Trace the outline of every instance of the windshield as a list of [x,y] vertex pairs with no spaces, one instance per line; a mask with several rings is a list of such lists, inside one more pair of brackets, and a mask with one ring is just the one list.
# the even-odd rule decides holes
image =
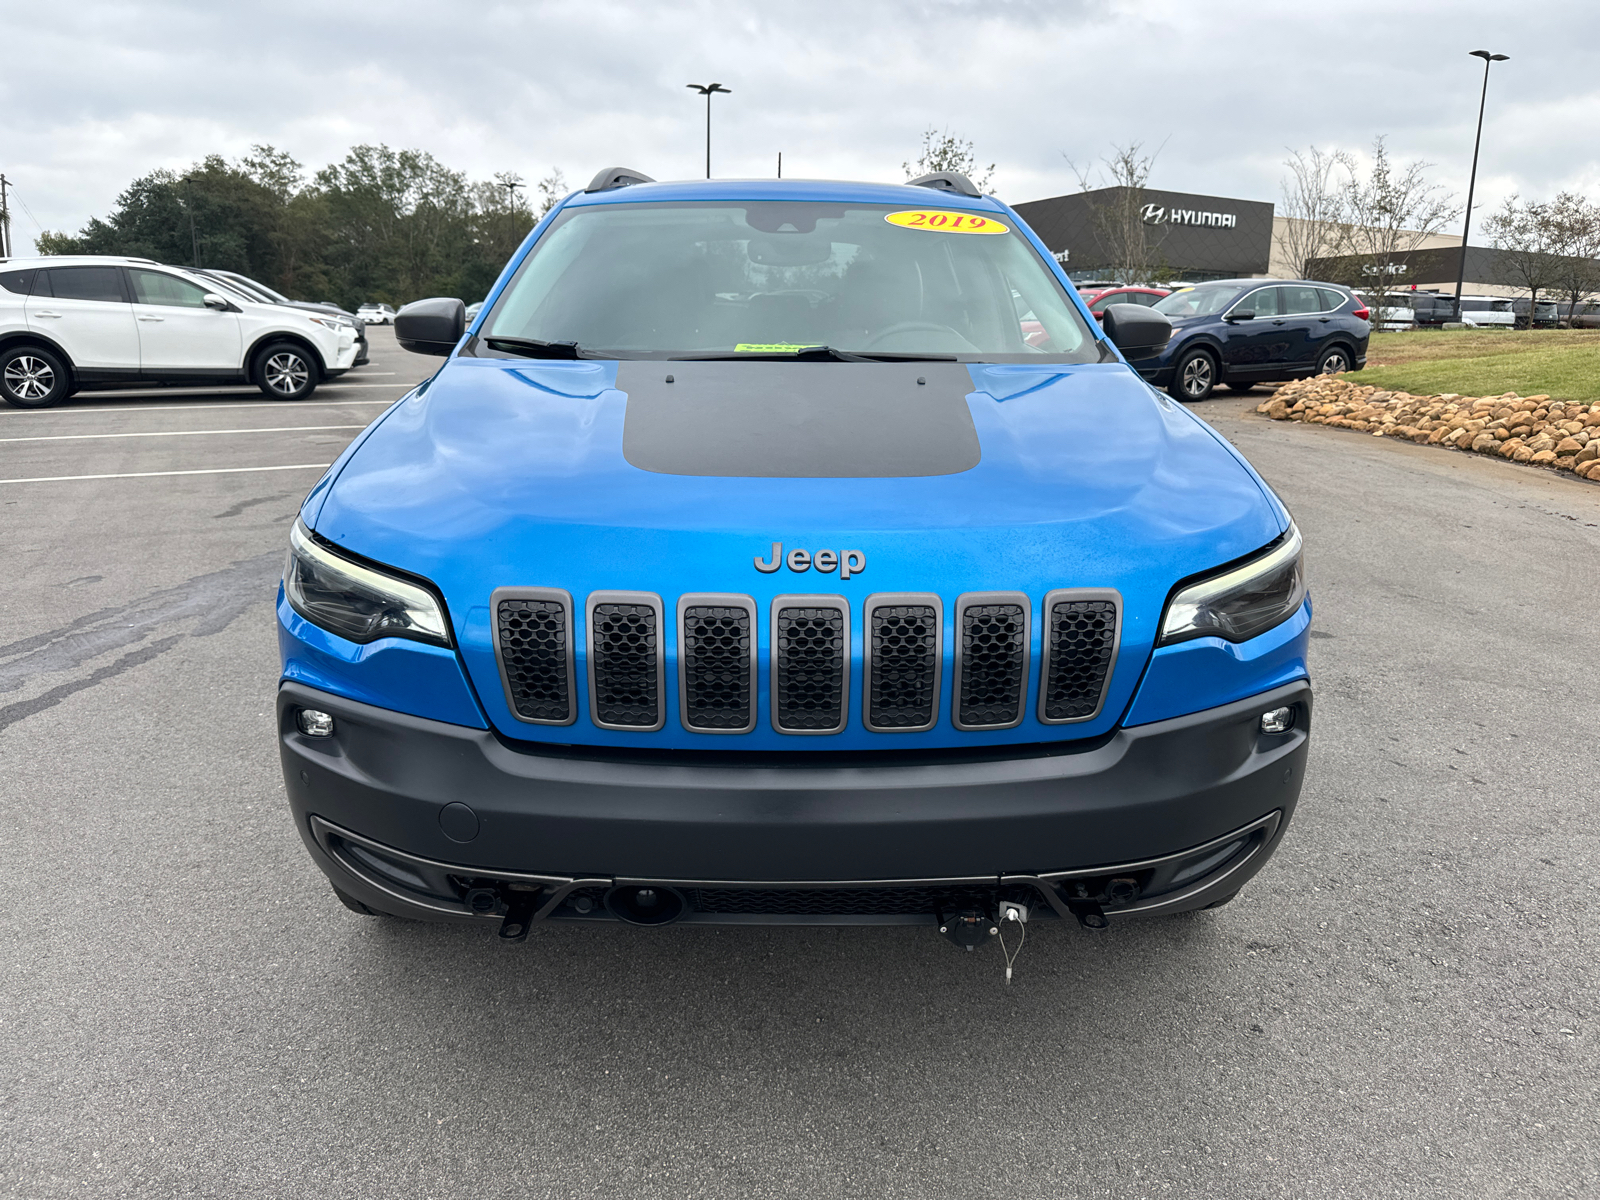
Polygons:
[[1198,287],[1175,292],[1153,305],[1155,311],[1163,313],[1174,320],[1213,315],[1222,311],[1240,294],[1241,290],[1237,285],[1221,287]]
[[541,238],[479,329],[493,351],[495,337],[576,344],[587,352],[626,357],[760,353],[781,355],[817,345],[860,354],[953,356],[966,359],[1096,361],[1099,353],[1094,336],[1036,250],[1007,222],[968,212],[859,204],[773,201],[769,202],[616,204],[568,209]]

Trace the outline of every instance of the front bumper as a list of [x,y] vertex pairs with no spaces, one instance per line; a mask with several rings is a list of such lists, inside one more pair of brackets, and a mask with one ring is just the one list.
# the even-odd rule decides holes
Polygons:
[[[1308,746],[1312,690],[1303,680],[1220,708],[1113,732],[1093,741],[926,752],[655,753],[511,744],[488,732],[392,712],[286,681],[276,709],[285,781],[296,824],[313,857],[338,888],[375,909],[433,920],[471,921],[501,916],[523,896],[532,915],[546,918],[595,913],[612,887],[659,884],[687,895],[687,919],[815,923],[926,920],[955,905],[969,907],[1022,890],[1060,915],[1101,904],[1131,912],[1195,909],[1233,892],[1263,864],[1284,831],[1298,798]],[[295,723],[301,707],[333,714],[333,737],[307,738]],[[1259,732],[1263,710],[1294,705],[1296,725],[1284,735]],[[468,907],[487,892],[499,898],[488,912]]]

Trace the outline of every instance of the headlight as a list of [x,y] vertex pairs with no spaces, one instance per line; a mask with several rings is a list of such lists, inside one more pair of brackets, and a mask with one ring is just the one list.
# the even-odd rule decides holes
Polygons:
[[346,328],[354,328],[353,323],[342,317],[331,315],[325,316],[313,316],[308,319],[314,322],[336,331]]
[[1231,642],[1246,641],[1288,618],[1302,606],[1306,593],[1302,561],[1302,540],[1293,524],[1274,548],[1245,564],[1188,586],[1170,600],[1157,645],[1170,644],[1199,637],[1216,636]]
[[351,641],[365,644],[384,637],[402,637],[448,647],[450,641],[440,601],[427,589],[344,558],[318,545],[298,519],[291,530],[290,549],[283,580],[286,597],[294,610],[314,624]]

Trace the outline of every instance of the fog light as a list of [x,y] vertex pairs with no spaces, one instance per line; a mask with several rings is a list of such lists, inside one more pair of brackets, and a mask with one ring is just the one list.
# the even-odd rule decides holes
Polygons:
[[300,709],[296,718],[298,727],[303,734],[310,737],[324,738],[332,736],[334,729],[334,721],[331,715],[318,710]]
[[1265,712],[1260,719],[1260,727],[1263,733],[1272,734],[1278,734],[1286,732],[1294,726],[1294,707],[1281,707]]

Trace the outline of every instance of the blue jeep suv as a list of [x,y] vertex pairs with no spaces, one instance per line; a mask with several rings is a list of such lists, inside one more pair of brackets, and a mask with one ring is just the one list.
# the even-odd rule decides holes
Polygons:
[[1163,353],[1138,362],[1140,375],[1183,401],[1208,399],[1217,384],[1244,389],[1259,381],[1296,379],[1316,374],[1361,370],[1365,365],[1371,329],[1367,305],[1346,288],[1333,284],[1305,281],[1235,279],[1204,283],[1174,292],[1153,306],[1172,320],[1173,336]]
[[1285,832],[1301,787],[1312,711],[1306,657],[1310,611],[1294,522],[1257,473],[1205,423],[1143,382],[1127,360],[1160,351],[1172,325],[1145,307],[1113,307],[1098,326],[1043,245],[1011,209],[951,173],[899,185],[778,180],[659,183],[613,168],[547,214],[508,265],[470,327],[459,299],[416,301],[395,319],[401,345],[445,357],[440,369],[361,433],[306,498],[293,531],[277,613],[282,662],[277,729],[289,802],[307,848],[345,905],[359,912],[489,924],[516,940],[540,920],[931,924],[965,946],[990,938],[1002,912],[1105,926],[1109,918],[1221,905],[1259,869]]

